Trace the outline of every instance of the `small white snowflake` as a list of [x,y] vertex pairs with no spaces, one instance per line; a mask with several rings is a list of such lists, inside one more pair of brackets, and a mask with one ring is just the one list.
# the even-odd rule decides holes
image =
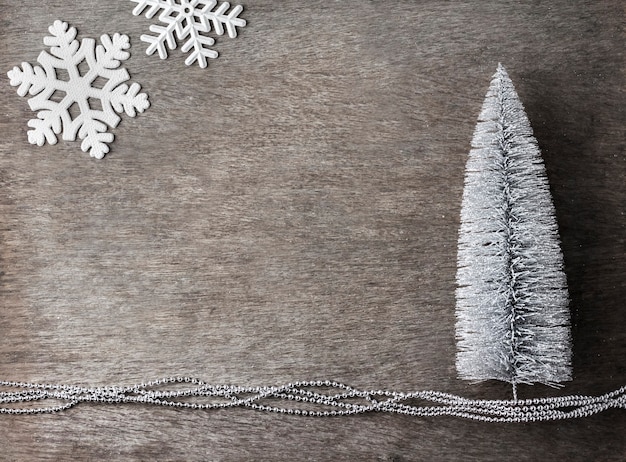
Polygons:
[[218,35],[223,35],[226,30],[230,38],[235,38],[237,34],[237,27],[245,27],[246,21],[238,16],[243,10],[243,6],[237,5],[228,12],[230,5],[227,1],[218,5],[218,1],[214,0],[130,0],[138,5],[133,10],[133,15],[138,16],[147,8],[145,15],[149,19],[153,17],[160,11],[159,19],[166,26],[150,25],[149,30],[159,35],[141,35],[141,40],[149,43],[146,53],[151,56],[156,50],[162,60],[168,57],[166,46],[173,51],[177,46],[177,39],[184,42],[181,49],[186,53],[193,50],[186,60],[185,64],[190,65],[197,61],[200,68],[206,68],[208,64],[207,58],[213,59],[218,57],[218,53],[210,48],[216,41],[205,34],[213,30]]
[[[63,140],[75,141],[77,136],[82,140],[81,149],[99,160],[110,150],[108,144],[114,140],[113,134],[107,132],[109,126],[114,129],[120,121],[118,114],[123,112],[132,117],[150,107],[147,95],[139,92],[142,87],[134,82],[130,87],[124,83],[130,79],[128,71],[119,65],[131,55],[126,51],[130,46],[128,36],[116,33],[112,36],[102,35],[100,39],[101,45],[96,45],[95,39],[87,38],[78,43],[76,29],[57,19],[49,28],[50,36],[44,38],[44,44],[50,47],[50,54],[43,50],[37,59],[41,66],[33,66],[26,62],[22,63],[22,69],[16,65],[8,74],[11,86],[19,86],[17,92],[20,96],[33,95],[28,101],[31,111],[37,111],[37,118],[29,121],[27,125],[33,129],[28,132],[29,143],[41,146],[46,142],[56,145],[57,135],[62,132]],[[89,70],[83,70],[81,66],[86,63]],[[78,114],[73,118],[72,113]]]

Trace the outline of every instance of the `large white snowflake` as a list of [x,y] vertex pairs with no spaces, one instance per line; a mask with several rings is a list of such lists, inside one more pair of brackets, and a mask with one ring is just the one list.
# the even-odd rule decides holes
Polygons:
[[152,25],[148,29],[158,35],[141,35],[141,40],[149,43],[146,53],[151,56],[156,50],[162,60],[168,57],[166,46],[173,51],[177,46],[177,39],[184,42],[181,50],[186,53],[192,50],[185,62],[188,66],[197,61],[200,67],[204,68],[208,66],[207,58],[213,59],[218,57],[218,53],[210,48],[216,41],[206,34],[212,30],[218,35],[223,35],[225,30],[231,38],[235,38],[237,34],[237,27],[245,27],[246,21],[238,16],[243,10],[243,6],[237,5],[228,12],[231,5],[227,2],[220,3],[215,0],[130,0],[138,5],[133,9],[133,13],[136,17],[146,10],[145,15],[149,19],[153,17],[160,11],[159,20],[166,26]]
[[21,96],[32,95],[28,102],[32,111],[37,111],[37,118],[29,121],[27,125],[33,129],[28,132],[29,143],[41,146],[46,142],[56,144],[58,134],[62,132],[62,139],[74,141],[77,136],[82,140],[81,149],[99,160],[110,150],[108,145],[115,137],[107,131],[109,127],[114,128],[121,122],[118,114],[123,112],[132,117],[148,108],[149,102],[145,93],[139,93],[141,86],[134,82],[130,87],[124,83],[130,79],[128,71],[119,65],[131,55],[126,51],[130,46],[129,39],[125,34],[101,35],[101,44],[96,46],[95,39],[87,38],[78,43],[76,29],[57,19],[49,28],[50,36],[44,38],[44,44],[50,47],[50,53],[42,51],[37,59],[41,66],[34,66],[24,61],[21,68],[16,66],[8,74],[11,86],[18,86],[17,93]]

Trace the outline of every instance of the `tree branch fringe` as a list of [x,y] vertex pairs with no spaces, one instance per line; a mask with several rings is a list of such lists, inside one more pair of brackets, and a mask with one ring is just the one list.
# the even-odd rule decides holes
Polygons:
[[[1,381],[0,388],[17,389],[13,391],[0,391],[0,414],[39,414],[65,411],[81,403],[112,404],[138,404],[194,410],[212,410],[236,408],[243,408],[274,413],[310,417],[335,417],[380,412],[420,417],[448,416],[488,422],[526,422],[551,421],[586,417],[611,409],[626,409],[626,386],[601,396],[584,396],[580,395],[519,400],[477,400],[435,391],[423,391],[407,393],[388,390],[362,390],[332,381],[305,381],[270,387],[255,387],[228,385],[210,385],[198,379],[189,377],[170,377],[150,382],[124,387],[86,387]],[[42,407],[31,407],[29,403],[50,400],[59,403]],[[428,405],[415,405],[414,401],[425,401]]]
[[486,96],[473,138],[466,169],[459,236],[457,282],[457,353],[456,364],[459,377],[466,380],[479,381],[495,379],[511,383],[515,395],[515,384],[541,383],[552,386],[571,379],[571,344],[567,286],[554,208],[541,153],[522,104],[504,67],[499,65]]

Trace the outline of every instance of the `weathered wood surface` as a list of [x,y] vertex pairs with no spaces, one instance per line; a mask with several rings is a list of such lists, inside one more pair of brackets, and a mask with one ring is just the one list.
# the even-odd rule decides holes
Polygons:
[[[455,254],[464,165],[479,108],[498,61],[504,64],[515,82],[545,156],[561,230],[574,319],[575,380],[559,392],[541,386],[520,388],[521,397],[567,394],[599,394],[626,384],[625,187],[624,8],[620,1],[485,2],[481,1],[247,1],[244,15],[249,23],[237,39],[219,38],[216,47],[222,55],[205,70],[184,65],[185,54],[175,49],[167,61],[145,55],[140,37],[152,21],[131,15],[130,1],[0,0],[0,267],[0,378],[90,385],[128,384],[172,374],[194,375],[214,383],[275,384],[301,379],[330,378],[366,388],[433,389],[486,398],[510,398],[506,383],[467,384],[454,377],[454,301]],[[615,410],[585,420],[531,425],[491,425],[446,418],[422,419],[383,415],[323,420],[267,415],[244,410],[207,413],[125,406],[103,407],[83,405],[60,415],[0,417],[1,460],[527,460],[614,461],[626,459],[626,414]],[[151,98],[152,108],[135,119],[125,118],[116,130],[111,153],[102,161],[91,160],[74,141],[38,148],[27,143],[28,104],[8,83],[5,72],[23,61],[35,62],[48,27],[56,18],[69,21],[83,37],[119,32],[130,35],[133,47],[127,67]]]

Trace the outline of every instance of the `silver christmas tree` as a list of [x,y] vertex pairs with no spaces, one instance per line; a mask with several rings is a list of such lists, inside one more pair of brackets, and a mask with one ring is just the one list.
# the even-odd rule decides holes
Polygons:
[[516,384],[542,383],[552,385],[571,379],[571,342],[567,287],[554,208],[540,151],[522,104],[504,67],[499,65],[486,96],[475,131],[467,165],[462,205],[458,252],[456,328],[458,350],[456,361],[459,378],[476,381],[495,379],[511,382],[515,394]]

